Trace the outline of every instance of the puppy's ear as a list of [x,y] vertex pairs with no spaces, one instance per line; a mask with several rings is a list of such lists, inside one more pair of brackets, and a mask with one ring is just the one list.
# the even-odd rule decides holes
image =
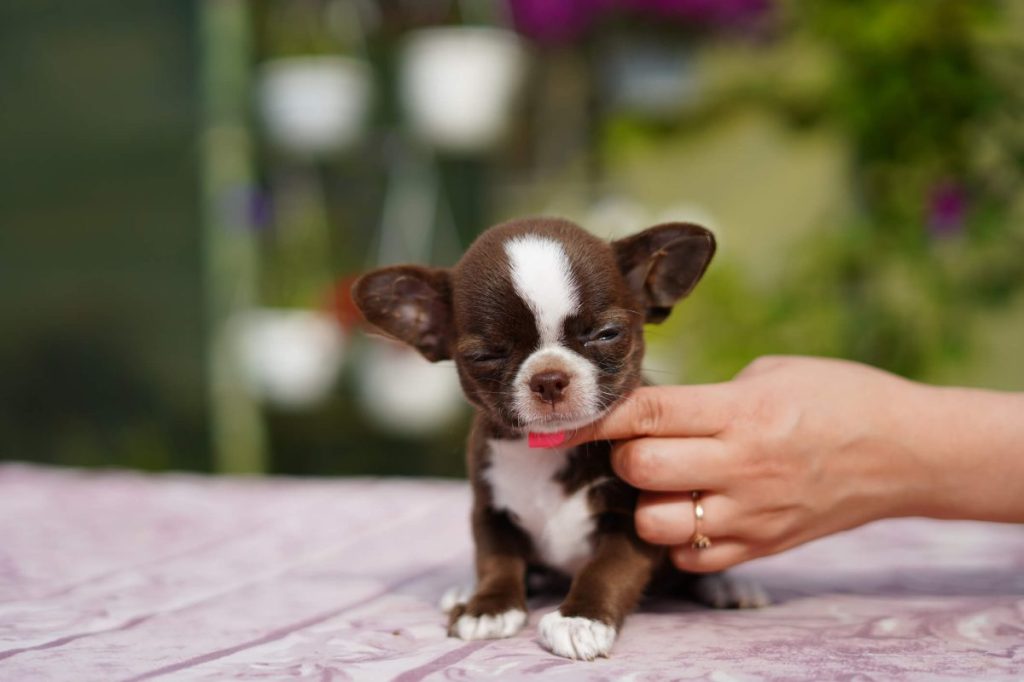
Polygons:
[[401,265],[378,269],[367,273],[355,282],[352,289],[352,298],[368,322],[388,335],[417,349],[424,357],[433,362],[449,359],[454,335],[449,274],[447,270]]
[[646,322],[658,323],[666,319],[677,301],[689,294],[704,273],[714,254],[716,246],[713,234],[703,227],[686,223],[669,223],[656,226],[612,243],[620,269],[628,284],[644,305]]

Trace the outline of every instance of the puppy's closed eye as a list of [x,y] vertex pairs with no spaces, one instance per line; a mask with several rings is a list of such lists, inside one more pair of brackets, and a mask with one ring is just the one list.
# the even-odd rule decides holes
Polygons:
[[583,340],[584,346],[588,347],[596,345],[611,343],[620,339],[624,333],[624,329],[619,325],[608,325],[588,334]]
[[463,358],[472,364],[481,366],[486,365],[492,365],[503,362],[509,358],[509,353],[506,351],[487,350],[464,354]]
[[483,369],[491,368],[501,365],[510,358],[512,349],[508,344],[500,342],[493,342],[477,337],[470,337],[461,341],[458,345],[458,353],[464,361],[473,366]]

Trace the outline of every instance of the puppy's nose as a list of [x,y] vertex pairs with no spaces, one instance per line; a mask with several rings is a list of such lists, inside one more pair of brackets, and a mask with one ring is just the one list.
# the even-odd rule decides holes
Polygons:
[[553,405],[558,402],[564,400],[564,393],[570,383],[570,378],[565,372],[558,370],[546,371],[535,374],[530,380],[530,387],[534,394],[540,399]]

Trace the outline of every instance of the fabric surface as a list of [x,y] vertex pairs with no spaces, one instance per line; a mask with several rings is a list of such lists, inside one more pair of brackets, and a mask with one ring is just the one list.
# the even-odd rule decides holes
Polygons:
[[971,679],[1021,679],[1024,674],[1024,526],[916,520],[885,521],[744,566],[741,572],[762,582],[777,603],[760,611],[714,611],[679,602],[646,603],[627,623],[611,657],[591,663],[569,661],[546,653],[536,642],[536,623],[557,601],[535,601],[527,628],[512,639],[468,642],[447,638],[436,602],[446,587],[467,581],[471,573],[467,486],[460,482],[396,480],[306,480],[97,473],[8,465],[0,467],[0,680],[216,680],[237,679],[390,680],[544,679],[548,680]]

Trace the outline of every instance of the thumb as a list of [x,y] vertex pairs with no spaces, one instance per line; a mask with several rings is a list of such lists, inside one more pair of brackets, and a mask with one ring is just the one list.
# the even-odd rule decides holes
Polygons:
[[713,436],[725,429],[730,413],[730,390],[728,384],[706,384],[708,385],[642,387],[623,399],[603,418],[570,434],[562,446],[571,446],[595,440],[616,440],[643,437],[676,436]]

